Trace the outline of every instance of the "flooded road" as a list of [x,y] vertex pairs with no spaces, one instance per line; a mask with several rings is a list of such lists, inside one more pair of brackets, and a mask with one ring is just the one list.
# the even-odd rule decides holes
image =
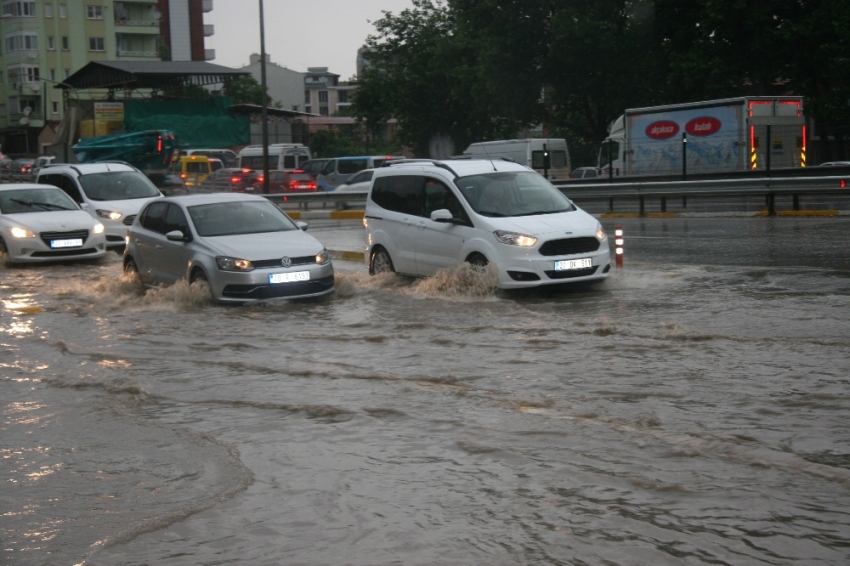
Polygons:
[[[845,243],[850,217],[831,218],[618,219],[626,234],[625,267],[600,286],[541,293],[495,293],[490,279],[464,270],[425,280],[367,276],[362,266],[337,261],[337,292],[326,300],[226,308],[207,304],[203,291],[183,285],[144,293],[123,277],[118,255],[93,264],[0,268],[0,452],[0,557],[3,565],[105,565],[654,564],[847,564],[850,560],[850,375],[850,251]],[[310,227],[317,239],[357,240],[359,229]]]

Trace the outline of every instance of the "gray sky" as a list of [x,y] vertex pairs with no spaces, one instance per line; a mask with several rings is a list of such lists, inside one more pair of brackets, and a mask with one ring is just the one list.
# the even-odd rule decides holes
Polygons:
[[[265,49],[272,62],[299,72],[306,72],[307,67],[328,67],[330,72],[340,75],[340,80],[347,80],[356,73],[356,51],[374,31],[374,25],[369,23],[381,18],[383,10],[396,14],[413,5],[409,0],[263,0],[265,28]],[[205,38],[206,49],[215,49],[216,57],[211,63],[236,68],[249,64],[249,54],[260,53],[259,0],[214,0],[212,12],[204,15],[204,22],[215,26],[215,35]]]

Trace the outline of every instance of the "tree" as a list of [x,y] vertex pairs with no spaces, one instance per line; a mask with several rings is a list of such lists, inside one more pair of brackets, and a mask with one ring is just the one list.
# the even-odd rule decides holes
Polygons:
[[[232,97],[234,104],[248,104],[263,105],[263,91],[262,86],[250,75],[228,80],[224,84],[222,90],[222,94],[226,96]],[[272,102],[270,97],[266,93],[266,105],[270,106]]]

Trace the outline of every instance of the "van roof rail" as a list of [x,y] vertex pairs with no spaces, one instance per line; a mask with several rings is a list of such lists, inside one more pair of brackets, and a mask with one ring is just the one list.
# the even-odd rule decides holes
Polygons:
[[425,163],[447,170],[456,178],[460,177],[449,165],[439,160],[427,159],[419,159],[411,158],[413,159],[395,160],[397,161],[389,160],[383,163],[380,167],[388,167],[420,164]]

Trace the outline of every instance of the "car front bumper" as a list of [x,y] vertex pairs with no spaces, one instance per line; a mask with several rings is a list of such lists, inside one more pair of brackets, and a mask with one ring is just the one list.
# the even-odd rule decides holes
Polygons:
[[[334,271],[332,263],[324,265],[298,265],[288,268],[258,269],[248,272],[236,272],[217,270],[207,276],[216,301],[240,303],[252,301],[264,301],[280,299],[299,299],[322,296],[334,291]],[[309,280],[280,283],[270,283],[268,277],[272,274],[303,272],[309,272]]]

